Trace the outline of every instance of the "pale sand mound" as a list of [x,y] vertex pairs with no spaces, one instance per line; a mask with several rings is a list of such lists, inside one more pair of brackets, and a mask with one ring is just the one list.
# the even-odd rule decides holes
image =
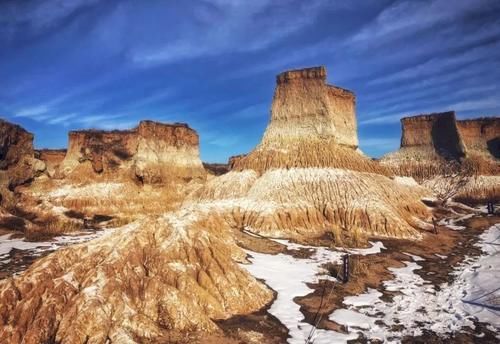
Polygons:
[[93,241],[61,250],[38,261],[19,277],[0,281],[0,338],[9,343],[38,343],[54,341],[64,343],[103,343],[107,340],[121,343],[142,342],[162,336],[173,330],[188,331],[216,331],[217,327],[211,320],[227,318],[235,314],[248,313],[259,309],[271,300],[272,293],[236,264],[245,260],[245,253],[236,246],[224,223],[206,213],[200,213],[200,218],[188,211],[166,214],[155,220],[138,221]]
[[190,197],[194,203],[201,201],[224,213],[230,223],[238,228],[249,227],[262,234],[280,237],[300,236],[311,237],[320,235],[328,231],[340,233],[342,239],[349,238],[356,234],[416,238],[420,236],[415,228],[421,224],[415,217],[427,218],[428,214],[427,208],[418,199],[426,194],[426,190],[420,187],[396,182],[382,175],[337,169],[305,168],[277,169],[266,172],[261,176],[250,170],[240,172],[232,171],[225,175],[212,180]]

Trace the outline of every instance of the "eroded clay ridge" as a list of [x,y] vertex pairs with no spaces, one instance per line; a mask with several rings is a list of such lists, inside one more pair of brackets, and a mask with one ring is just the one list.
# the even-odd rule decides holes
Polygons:
[[469,151],[492,155],[495,159],[500,159],[500,117],[482,117],[482,118],[459,120],[457,122],[458,129],[463,140],[466,146]]
[[145,183],[161,183],[173,177],[189,178],[202,177],[205,173],[199,155],[199,138],[197,133],[186,124],[179,123],[171,124],[166,124],[150,121],[141,121],[137,127],[131,130],[115,130],[111,131],[93,130],[70,131],[69,136],[68,152],[61,164],[61,174],[68,177],[73,174],[84,175],[100,174],[107,175],[127,175],[136,178]]
[[271,118],[261,142],[253,152],[234,161],[234,169],[253,169],[261,172],[274,168],[307,167],[334,167],[373,172],[383,173],[383,168],[372,162],[364,156],[355,152],[358,146],[357,127],[355,109],[356,98],[353,92],[326,83],[327,73],[325,67],[315,67],[303,69],[287,71],[278,75],[271,110]]

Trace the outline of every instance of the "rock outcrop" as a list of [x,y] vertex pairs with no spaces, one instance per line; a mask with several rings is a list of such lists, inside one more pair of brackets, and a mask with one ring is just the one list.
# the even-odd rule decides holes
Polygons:
[[59,167],[63,161],[66,155],[66,149],[42,149],[40,150],[36,150],[35,153],[36,158],[44,162],[46,166],[46,172],[49,177],[53,177],[57,174]]
[[469,152],[478,153],[485,156],[490,156],[496,159],[500,159],[500,117],[483,117],[474,119],[458,120],[457,124],[460,135]]
[[236,245],[230,234],[226,224],[206,213],[195,216],[188,210],[133,223],[92,241],[60,250],[38,261],[21,276],[0,281],[0,338],[6,343],[18,343],[33,344],[53,342],[62,343],[127,343],[168,342],[169,334],[176,331],[192,332],[199,331],[211,332],[220,331],[214,321],[227,318],[233,315],[250,313],[259,309],[271,301],[273,293],[235,262],[246,262],[246,253]]
[[230,213],[224,217],[239,228],[249,228],[261,234],[279,237],[312,237],[322,235],[326,232],[334,232],[339,245],[356,242],[355,237],[374,235],[398,237],[418,237],[419,218],[427,217],[427,211],[419,199],[425,192],[421,187],[412,188],[399,184],[385,176],[387,170],[358,151],[357,142],[354,93],[326,84],[326,70],[321,67],[282,73],[278,77],[271,112],[271,119],[261,142],[249,155],[231,158],[232,171],[208,182],[199,190],[192,195],[192,202],[207,202]]
[[420,182],[443,173],[443,166],[455,162],[459,164],[466,156],[467,152],[457,127],[455,113],[453,112],[447,112],[443,113],[437,113],[420,115],[402,118],[401,123],[402,133],[400,150],[387,154],[380,159],[381,164],[391,169],[396,175],[413,177]]
[[437,113],[407,117],[401,119],[402,128],[401,149],[409,148],[420,149],[427,151],[432,151],[436,154],[446,159],[459,159],[465,157],[466,153],[465,148],[457,128],[455,112],[447,112],[443,113]]
[[265,132],[261,143],[250,153],[234,162],[234,168],[238,170],[249,168],[262,172],[273,168],[314,167],[344,168],[354,170],[384,173],[384,169],[357,151],[358,143],[355,110],[355,95],[350,91],[326,83],[326,70],[323,66],[298,70],[288,71],[278,75],[271,110],[271,120]]
[[45,170],[45,164],[34,157],[33,140],[33,135],[18,125],[16,125],[0,119],[0,206],[6,209],[10,208],[14,205],[15,201],[13,192],[17,186],[31,182],[33,178],[41,173]]
[[119,176],[131,177],[147,184],[163,183],[177,179],[188,179],[204,177],[205,173],[199,155],[199,139],[197,133],[184,123],[166,124],[149,121],[141,121],[136,129],[119,131],[103,131],[91,130],[73,131],[69,133],[69,144],[66,156],[61,165],[61,173],[66,176],[77,175],[75,176],[89,175],[91,179],[98,175],[107,178],[115,179]]
[[[460,180],[462,191],[458,191],[454,197],[463,201],[478,202],[500,198],[500,192],[498,175],[500,171],[499,164],[495,157],[495,153],[498,149],[498,142],[500,134],[499,120],[495,118],[482,118],[474,120],[456,121],[454,112],[425,115],[402,118],[402,132],[401,147],[398,151],[385,155],[380,162],[391,169],[396,175],[405,176],[410,176],[432,189],[437,194],[442,194],[443,190],[452,189],[459,186],[455,180]],[[468,181],[462,180],[469,177]]]

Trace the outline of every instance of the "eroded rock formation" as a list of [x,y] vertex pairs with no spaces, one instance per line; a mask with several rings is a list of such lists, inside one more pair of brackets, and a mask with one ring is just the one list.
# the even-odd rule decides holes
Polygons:
[[285,72],[278,75],[271,111],[271,120],[264,134],[262,141],[250,154],[234,161],[234,168],[240,170],[248,168],[254,169],[260,172],[274,168],[307,167],[323,167],[344,168],[361,171],[384,173],[384,169],[366,157],[357,152],[358,143],[355,110],[355,95],[350,91],[326,83],[326,70],[323,66]]
[[197,133],[185,124],[166,124],[149,121],[141,121],[138,127],[132,130],[112,131],[83,130],[70,132],[68,152],[61,166],[61,172],[69,177],[73,174],[78,176],[90,174],[90,178],[95,178],[95,174],[113,178],[120,176],[126,176],[139,179],[143,183],[151,184],[162,183],[178,178],[187,179],[203,177],[205,173],[199,155],[199,139]]
[[450,162],[455,162],[460,163],[466,156],[466,148],[460,136],[456,123],[455,112],[447,112],[443,113],[434,113],[402,118],[401,123],[402,133],[400,150],[387,154],[380,159],[381,164],[389,167],[396,175],[409,176],[413,177],[420,182],[426,179],[431,178],[442,173],[444,165]]
[[46,171],[49,177],[54,177],[58,170],[66,155],[66,149],[43,149],[35,151],[35,156],[40,160],[44,162],[46,166]]
[[498,176],[500,165],[495,158],[500,132],[499,120],[495,118],[483,118],[472,120],[456,121],[454,112],[447,112],[402,118],[402,132],[401,147],[398,151],[385,155],[381,160],[382,164],[389,167],[397,175],[410,176],[427,186],[432,185],[436,186],[439,190],[433,190],[438,194],[442,193],[445,184],[449,188],[453,188],[451,177],[455,180],[470,178],[467,182],[461,180],[462,190],[456,194],[455,198],[474,202],[500,198],[500,190]]
[[485,117],[473,119],[458,120],[457,125],[461,136],[466,146],[468,151],[478,153],[482,155],[490,155],[496,159],[500,159],[500,117]]
[[162,342],[159,338],[167,338],[172,331],[219,331],[214,320],[255,311],[262,307],[272,299],[272,292],[256,280],[235,262],[244,262],[246,254],[235,243],[223,222],[206,214],[199,218],[188,211],[166,214],[158,219],[138,221],[96,240],[61,250],[37,262],[23,276],[0,281],[0,337],[4,342],[32,344],[52,342],[65,343],[129,343]]
[[237,227],[248,227],[262,234],[276,236],[317,236],[329,231],[335,231],[338,241],[348,241],[357,236],[376,235],[400,237],[418,237],[419,220],[414,215],[425,218],[428,212],[418,198],[426,192],[417,187],[410,192],[408,186],[398,184],[384,175],[387,171],[357,150],[357,141],[354,93],[326,84],[326,71],[323,67],[285,72],[278,76],[271,112],[271,119],[261,143],[248,155],[235,157],[230,162],[234,169],[227,174],[207,182],[205,186],[192,195],[193,202],[204,201],[219,205],[221,209],[231,208],[229,222],[233,221]]

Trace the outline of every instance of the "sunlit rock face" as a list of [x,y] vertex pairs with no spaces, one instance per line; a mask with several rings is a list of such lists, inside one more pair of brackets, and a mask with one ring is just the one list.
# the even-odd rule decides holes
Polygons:
[[271,110],[271,120],[262,140],[262,145],[278,145],[287,140],[307,140],[314,138],[331,139],[338,144],[356,148],[358,143],[355,114],[355,95],[350,91],[326,83],[326,69],[322,67],[310,68],[283,72],[277,76],[277,82]]
[[138,127],[132,130],[110,131],[85,130],[70,132],[68,151],[60,169],[63,176],[82,175],[88,174],[91,179],[96,174],[111,178],[122,177],[129,177],[148,184],[164,183],[170,180],[181,178],[186,179],[203,177],[205,173],[199,155],[199,139],[197,133],[185,124],[166,124],[149,121],[141,121]]
[[458,120],[457,123],[458,128],[463,141],[466,146],[468,151],[475,152],[486,155],[490,155],[496,159],[500,159],[500,117],[484,117],[474,119]]
[[357,151],[358,144],[357,129],[355,111],[355,95],[350,91],[326,83],[326,70],[323,66],[298,70],[286,71],[277,76],[276,86],[271,109],[271,119],[260,144],[250,153],[244,157],[240,157],[233,162],[234,168],[238,170],[249,168],[261,172],[275,168],[306,167],[323,167],[344,168],[353,170],[385,173],[383,168]]

